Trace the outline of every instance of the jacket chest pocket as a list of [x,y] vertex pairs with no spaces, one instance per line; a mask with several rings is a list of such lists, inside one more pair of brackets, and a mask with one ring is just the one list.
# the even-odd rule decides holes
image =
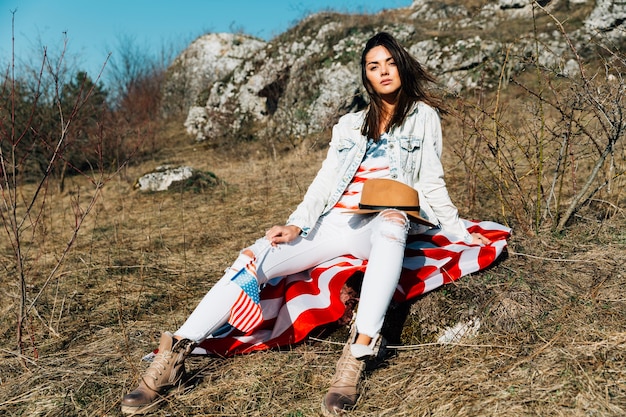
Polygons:
[[401,152],[400,159],[402,169],[409,174],[419,168],[419,161],[421,153],[423,138],[419,137],[408,136],[406,137],[400,137],[398,140]]
[[356,142],[346,138],[347,139],[341,139],[337,141],[334,145],[336,150],[337,157],[341,167],[343,166],[350,155],[356,150],[355,145],[356,147]]

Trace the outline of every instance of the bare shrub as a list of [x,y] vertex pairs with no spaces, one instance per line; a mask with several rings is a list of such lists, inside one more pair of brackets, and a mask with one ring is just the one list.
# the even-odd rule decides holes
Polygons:
[[[577,214],[594,202],[600,202],[607,210],[602,213],[616,212],[621,203],[618,183],[624,180],[624,146],[623,139],[626,122],[623,112],[626,89],[623,82],[624,54],[618,49],[596,42],[585,46],[589,59],[583,58],[561,23],[541,6],[535,6],[539,12],[547,14],[556,24],[570,53],[562,54],[547,47],[536,30],[532,39],[532,49],[521,39],[502,54],[500,82],[494,94],[479,92],[474,100],[459,100],[457,108],[458,127],[465,139],[455,150],[464,162],[468,176],[469,193],[475,201],[478,191],[497,197],[502,218],[515,223],[523,230],[538,232],[546,227],[558,233],[563,232]],[[523,68],[512,74],[511,65],[513,50],[524,51]],[[501,98],[505,90],[516,102],[503,102]]]
[[[8,254],[5,267],[10,284],[7,292],[16,318],[15,330],[17,351],[25,367],[31,359],[38,359],[38,330],[57,336],[59,320],[64,310],[62,300],[57,299],[54,285],[60,279],[62,268],[77,238],[79,231],[99,199],[103,187],[112,177],[105,172],[104,136],[97,116],[103,116],[91,106],[104,107],[104,95],[97,85],[98,79],[93,82],[82,72],[71,83],[62,83],[63,55],[53,63],[44,49],[41,65],[34,82],[29,83],[15,78],[14,59],[2,83],[0,109],[0,221],[7,238],[2,248]],[[65,207],[53,209],[65,214],[59,224],[50,222],[53,191],[49,189],[54,172],[63,176],[68,165],[73,167],[86,181],[76,185]],[[52,312],[47,311],[50,302],[40,303],[40,299],[52,299]],[[85,169],[78,163],[84,159],[89,169]],[[45,80],[51,80],[50,85],[45,85]],[[56,121],[50,121],[56,113]]]
[[164,121],[159,117],[161,113],[163,96],[163,85],[167,68],[172,60],[174,48],[163,47],[160,55],[154,55],[148,52],[148,48],[139,46],[132,37],[120,37],[114,53],[112,53],[109,71],[109,83],[111,111],[108,115],[106,122],[109,148],[108,154],[113,155],[118,163],[132,159],[136,162],[153,155],[163,148],[164,144],[156,142],[156,132],[163,127]]

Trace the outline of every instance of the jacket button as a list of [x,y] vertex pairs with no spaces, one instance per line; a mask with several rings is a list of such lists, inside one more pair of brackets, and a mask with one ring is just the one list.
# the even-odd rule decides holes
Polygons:
[[397,175],[396,174],[392,174],[391,177],[392,179],[396,179],[397,177]]

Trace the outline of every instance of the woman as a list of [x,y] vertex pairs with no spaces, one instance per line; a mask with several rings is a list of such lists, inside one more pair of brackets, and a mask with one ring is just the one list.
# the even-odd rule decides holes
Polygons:
[[[334,128],[327,157],[304,197],[285,225],[272,226],[261,239],[242,251],[233,265],[205,296],[183,325],[173,334],[163,333],[157,355],[136,389],[122,398],[123,413],[144,413],[154,408],[161,394],[180,383],[184,372],[184,361],[194,347],[205,339],[218,336],[232,327],[245,331],[252,329],[262,312],[254,312],[254,304],[242,307],[242,289],[249,294],[258,293],[258,287],[271,279],[302,271],[339,256],[348,254],[368,261],[362,284],[358,311],[353,332],[337,365],[337,372],[322,402],[322,410],[329,415],[336,415],[355,406],[357,398],[357,387],[366,361],[376,355],[383,320],[400,277],[408,232],[423,230],[423,224],[436,225],[467,244],[489,244],[490,240],[478,233],[469,234],[446,190],[440,156],[442,139],[439,114],[442,110],[440,101],[426,91],[426,84],[435,80],[390,34],[380,32],[367,42],[361,57],[362,80],[371,102],[366,110],[343,116]],[[419,214],[404,208],[373,207],[371,215],[358,210],[365,181],[393,180],[404,193],[405,187],[419,195]]]

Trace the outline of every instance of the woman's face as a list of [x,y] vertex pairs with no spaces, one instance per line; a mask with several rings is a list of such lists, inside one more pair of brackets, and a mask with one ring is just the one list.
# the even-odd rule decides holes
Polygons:
[[366,78],[376,93],[380,95],[385,101],[395,101],[397,91],[401,86],[400,76],[395,62],[388,50],[383,46],[376,46],[366,53],[365,60],[365,64]]

